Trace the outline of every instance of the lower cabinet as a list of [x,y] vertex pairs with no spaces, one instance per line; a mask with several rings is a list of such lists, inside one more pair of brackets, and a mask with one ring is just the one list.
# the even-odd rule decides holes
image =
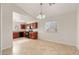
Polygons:
[[19,37],[26,37],[26,32],[25,31],[23,32],[19,32]]
[[25,32],[13,32],[13,39],[24,37],[32,39],[37,39],[38,37],[38,32],[29,32],[23,31]]
[[19,38],[19,32],[13,32],[13,39],[18,38]]
[[13,32],[13,39],[14,39],[22,37],[26,37],[26,32]]
[[37,39],[38,37],[38,33],[36,32],[29,32],[30,39]]

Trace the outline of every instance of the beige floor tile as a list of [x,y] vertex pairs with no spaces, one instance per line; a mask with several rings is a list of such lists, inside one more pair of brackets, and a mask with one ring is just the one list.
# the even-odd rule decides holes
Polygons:
[[19,55],[74,55],[79,54],[79,51],[75,48],[77,47],[65,45],[52,42],[45,41],[41,40],[35,40],[23,38],[21,38],[19,39],[14,41],[13,44],[13,50],[12,48],[4,50],[3,49],[3,54],[7,54],[8,56],[8,54]]

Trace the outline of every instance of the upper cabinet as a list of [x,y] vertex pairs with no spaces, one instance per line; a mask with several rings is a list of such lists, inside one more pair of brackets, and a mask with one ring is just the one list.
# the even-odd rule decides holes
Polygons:
[[31,28],[34,29],[38,28],[38,23],[36,22],[32,23],[31,24]]
[[31,29],[37,29],[38,27],[38,23],[36,22],[32,23],[26,24],[21,24],[21,29],[29,29],[31,26]]
[[26,29],[26,24],[21,24],[21,29]]

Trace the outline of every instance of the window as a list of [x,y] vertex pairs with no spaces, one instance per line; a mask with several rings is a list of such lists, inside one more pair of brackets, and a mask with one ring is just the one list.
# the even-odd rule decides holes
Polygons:
[[57,32],[57,22],[55,21],[49,21],[45,23],[45,31],[52,32]]

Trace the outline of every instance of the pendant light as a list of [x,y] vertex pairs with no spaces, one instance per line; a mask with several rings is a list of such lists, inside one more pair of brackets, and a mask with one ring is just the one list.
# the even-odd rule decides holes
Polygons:
[[[47,14],[43,13],[43,8],[42,10],[43,6],[43,3],[40,3],[40,10],[41,10],[37,17],[35,18],[40,19],[45,19],[46,17],[46,15]],[[55,5],[55,3],[48,3],[49,6],[52,6],[52,4]]]
[[41,10],[38,16],[37,15],[37,19],[45,19],[47,17],[45,16],[47,15],[43,14],[43,10],[42,9],[43,3],[40,3],[40,8]]

